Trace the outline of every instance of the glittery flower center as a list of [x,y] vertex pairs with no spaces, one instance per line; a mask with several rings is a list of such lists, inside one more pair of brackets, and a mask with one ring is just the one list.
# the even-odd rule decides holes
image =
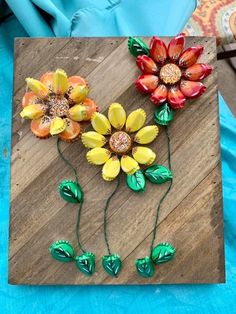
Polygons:
[[165,84],[174,84],[178,82],[180,80],[181,76],[181,72],[180,68],[177,65],[170,63],[163,66],[160,71],[160,77]]
[[130,149],[132,144],[131,138],[126,132],[122,131],[117,131],[119,132],[115,132],[110,138],[109,143],[111,150],[118,154],[123,154],[127,153]]

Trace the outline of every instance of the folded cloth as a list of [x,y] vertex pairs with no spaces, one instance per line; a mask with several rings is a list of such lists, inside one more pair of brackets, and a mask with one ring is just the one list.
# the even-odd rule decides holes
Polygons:
[[[15,18],[11,17],[0,25],[0,152],[0,233],[1,237],[0,252],[0,305],[1,313],[48,313],[52,314],[57,313],[109,313],[150,313],[185,313],[235,313],[235,307],[236,291],[235,287],[236,275],[236,257],[235,250],[236,228],[236,194],[235,190],[236,182],[236,121],[223,99],[219,95],[223,183],[225,234],[226,266],[227,283],[215,285],[179,285],[145,286],[74,287],[66,286],[61,287],[49,286],[36,287],[30,286],[12,286],[7,284],[7,258],[8,236],[9,208],[10,154],[11,119],[11,105],[13,73],[13,37],[27,36],[24,30],[28,29],[31,36],[51,36],[55,34],[61,35],[59,21],[51,23],[49,17],[43,17],[42,10],[46,8],[46,2],[50,5],[54,4],[68,20],[74,9],[69,12],[68,6],[70,2],[76,5],[78,1],[36,1],[7,1],[18,15],[19,20],[28,25],[23,28]],[[109,34],[101,26],[103,22],[94,19],[92,24],[92,9],[87,16],[85,10],[79,9],[83,11],[84,16],[76,20],[73,27],[68,23],[72,35],[87,36]],[[158,20],[153,20],[153,29],[146,25],[139,28],[135,35],[167,34],[175,35],[186,22],[185,17],[187,13],[183,12],[183,19],[179,22],[169,20],[170,25],[158,30]],[[128,31],[134,28],[124,24],[128,22],[124,17],[132,13],[126,12],[121,17],[117,15],[117,23],[109,21],[107,25],[114,25],[110,30],[109,35],[119,34],[115,26],[118,25],[122,35],[134,35]],[[26,4],[31,2],[31,8],[34,14],[26,16],[24,11],[28,10]],[[171,13],[170,1],[164,0],[157,3],[170,8]],[[185,2],[172,0],[171,2],[176,4],[176,12],[178,12],[181,3]],[[37,3],[41,10],[36,12],[36,6],[32,3]],[[96,7],[94,11],[102,12],[102,8]],[[123,13],[124,7],[119,3],[120,9]],[[100,19],[108,20],[108,15],[106,15]],[[91,21],[87,30],[86,21]],[[151,1],[146,0],[143,8]],[[80,1],[85,4],[90,1]],[[141,1],[136,0],[137,6]],[[95,13],[93,17],[99,19]],[[115,5],[110,1],[109,5]],[[95,28],[99,25],[99,31]],[[24,18],[28,19],[27,24]],[[127,5],[128,1],[123,1]],[[59,16],[59,11],[55,16]],[[134,17],[130,18],[132,22]]]

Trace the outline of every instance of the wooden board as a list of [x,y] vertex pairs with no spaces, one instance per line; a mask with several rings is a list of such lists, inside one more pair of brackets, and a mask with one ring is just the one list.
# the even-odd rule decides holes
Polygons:
[[[176,112],[175,118],[170,127],[172,158],[174,177],[173,188],[161,209],[157,237],[157,242],[172,242],[177,249],[174,261],[156,268],[156,276],[150,279],[139,278],[134,267],[135,259],[148,255],[156,205],[161,195],[166,189],[166,185],[156,186],[147,183],[146,194],[135,194],[127,188],[124,175],[122,175],[122,184],[108,211],[108,232],[112,251],[120,254],[123,261],[123,270],[118,278],[109,277],[103,270],[100,262],[102,255],[107,254],[103,237],[103,209],[106,198],[114,188],[115,182],[107,183],[101,179],[101,167],[92,166],[88,164],[85,157],[86,151],[80,141],[70,144],[64,143],[62,147],[65,155],[77,168],[80,175],[80,182],[84,190],[85,198],[81,221],[81,240],[85,247],[96,254],[97,262],[97,272],[91,277],[87,277],[77,271],[73,263],[60,263],[51,259],[48,250],[50,244],[59,239],[68,239],[76,246],[75,230],[76,206],[64,202],[58,195],[58,184],[62,179],[74,177],[58,156],[56,146],[56,139],[40,140],[33,136],[29,129],[29,122],[20,120],[21,100],[25,91],[25,77],[39,78],[44,72],[61,68],[71,75],[78,74],[88,79],[91,88],[90,95],[98,104],[102,112],[106,112],[110,103],[116,101],[124,105],[128,113],[138,107],[143,107],[147,113],[147,122],[152,121],[154,107],[147,97],[136,92],[133,82],[140,73],[135,64],[135,60],[127,51],[127,38],[121,38],[21,39],[15,39],[15,71],[11,174],[11,210],[9,264],[9,282],[13,284],[75,284],[146,284],[169,283],[216,283],[225,281],[223,237],[221,179],[219,142],[219,126],[215,48],[215,38],[199,38],[187,37],[186,46],[201,44],[206,48],[200,60],[214,66],[214,72],[204,82],[207,87],[206,93],[197,100],[189,101],[185,109]],[[161,128],[157,141],[152,146],[157,152],[158,163],[167,165],[167,144],[165,134]],[[167,43],[170,38],[163,38]],[[150,38],[144,38],[148,43]]]

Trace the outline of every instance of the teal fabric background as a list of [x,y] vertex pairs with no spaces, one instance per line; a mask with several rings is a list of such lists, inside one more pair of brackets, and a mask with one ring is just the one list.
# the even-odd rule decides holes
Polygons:
[[[194,9],[196,1],[184,0],[140,0],[112,1],[72,0],[68,1],[58,0],[7,0],[17,19],[13,16],[5,20],[0,26],[0,179],[0,309],[1,313],[81,313],[110,313],[155,313],[236,313],[236,290],[235,286],[236,276],[236,255],[235,250],[236,228],[236,194],[235,190],[236,182],[236,121],[223,99],[219,95],[223,182],[225,235],[226,267],[227,283],[216,285],[173,285],[151,286],[122,286],[96,287],[44,286],[40,287],[28,286],[12,286],[7,283],[7,261],[8,239],[10,160],[11,116],[12,81],[13,77],[13,43],[14,37],[27,36],[76,36],[161,35],[175,35],[181,30]],[[4,2],[0,0],[1,10]],[[1,17],[7,12],[1,11]]]

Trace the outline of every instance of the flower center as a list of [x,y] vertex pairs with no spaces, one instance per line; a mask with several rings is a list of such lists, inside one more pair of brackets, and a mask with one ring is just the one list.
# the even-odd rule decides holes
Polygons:
[[67,115],[69,108],[68,100],[67,99],[63,97],[61,98],[55,97],[51,97],[49,101],[49,115],[53,117],[62,117]]
[[178,82],[180,80],[181,76],[181,72],[180,68],[177,65],[170,63],[163,66],[160,71],[160,77],[165,84],[174,84]]
[[126,153],[130,150],[131,146],[132,143],[131,138],[126,132],[122,131],[118,131],[113,134],[112,135],[110,138],[109,143],[111,150],[118,154],[122,154]]

